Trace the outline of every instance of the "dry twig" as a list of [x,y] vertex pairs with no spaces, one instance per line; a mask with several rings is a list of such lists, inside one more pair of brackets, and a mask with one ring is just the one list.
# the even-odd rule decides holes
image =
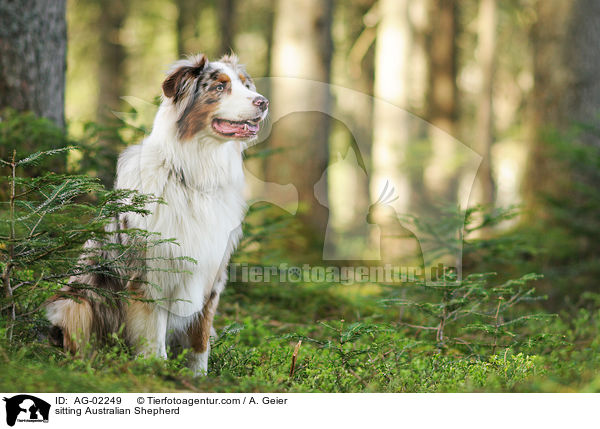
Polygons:
[[301,341],[300,339],[295,347],[292,357],[292,359],[290,371],[290,378],[292,378],[295,370],[296,362],[300,347],[302,343],[302,339]]

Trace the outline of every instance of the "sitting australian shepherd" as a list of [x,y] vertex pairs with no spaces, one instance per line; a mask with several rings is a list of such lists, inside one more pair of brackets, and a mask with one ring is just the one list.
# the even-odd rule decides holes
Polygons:
[[[260,122],[267,116],[268,100],[256,92],[253,82],[234,56],[226,56],[215,62],[209,62],[203,54],[175,62],[162,86],[164,96],[154,121],[152,132],[141,144],[130,147],[120,156],[117,169],[116,188],[132,189],[161,198],[165,204],[152,204],[149,215],[126,214],[119,219],[119,228],[137,228],[160,234],[164,238],[174,238],[178,244],[164,243],[146,249],[147,268],[131,278],[121,279],[89,274],[73,278],[71,282],[117,291],[127,291],[142,299],[134,299],[115,305],[107,305],[99,295],[84,288],[66,288],[65,292],[75,295],[76,300],[57,296],[46,303],[47,316],[66,350],[77,352],[93,338],[102,339],[124,327],[125,340],[142,354],[166,357],[167,345],[175,345],[191,349],[190,367],[198,374],[206,373],[213,319],[226,279],[226,265],[241,236],[241,223],[247,207],[243,198],[244,178],[242,164],[242,152],[249,141],[256,138]],[[86,247],[94,247],[94,242],[87,242]],[[180,257],[192,257],[195,263]]]

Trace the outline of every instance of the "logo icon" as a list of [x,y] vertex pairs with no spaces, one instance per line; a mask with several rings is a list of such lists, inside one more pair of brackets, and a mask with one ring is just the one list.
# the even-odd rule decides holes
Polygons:
[[50,404],[45,401],[34,396],[22,394],[24,395],[17,395],[10,398],[2,398],[6,403],[6,421],[9,426],[14,426],[16,422],[48,422],[50,409]]

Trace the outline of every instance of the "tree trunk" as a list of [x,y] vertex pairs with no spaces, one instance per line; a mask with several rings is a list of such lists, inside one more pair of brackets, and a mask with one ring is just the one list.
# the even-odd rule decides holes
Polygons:
[[430,44],[430,119],[432,123],[450,134],[455,134],[455,122],[457,114],[456,104],[456,48],[455,44],[456,26],[456,5],[454,0],[435,0],[432,5],[432,30]]
[[376,35],[376,26],[378,19],[376,0],[340,3],[336,6],[333,28],[344,28],[344,32],[338,32],[335,36],[334,43],[336,47],[332,61],[332,74],[334,83],[355,90],[347,92],[336,90],[336,115],[344,115],[340,123],[333,121],[330,139],[330,166],[327,170],[328,188],[336,190],[343,189],[344,192],[337,192],[329,195],[329,221],[324,252],[324,258],[355,260],[371,256],[368,240],[371,226],[366,220],[371,202],[369,191],[369,177],[365,170],[369,171],[371,163],[371,149],[373,102],[370,96],[356,97],[355,91],[368,95],[373,93],[374,51],[373,47]]
[[220,55],[228,54],[229,52],[233,50],[234,45],[235,25],[235,17],[234,13],[236,0],[222,0],[218,2],[218,9],[220,33],[220,40],[221,44],[220,49]]
[[388,180],[392,180],[399,200],[398,204],[405,213],[408,208],[410,188],[408,176],[401,171],[401,165],[405,156],[410,124],[406,123],[398,124],[407,118],[399,109],[407,109],[409,100],[408,76],[411,40],[410,24],[408,18],[408,0],[379,0],[380,21],[378,25],[375,54],[375,65],[373,131],[372,153],[373,173],[371,180],[371,197],[374,202],[378,199]]
[[577,142],[589,146],[600,147],[600,138],[597,131],[600,127],[600,83],[597,78],[600,73],[600,46],[597,42],[600,36],[598,21],[600,17],[600,4],[592,0],[550,0],[537,2],[538,21],[533,29],[534,55],[534,73],[532,150],[530,154],[526,187],[526,195],[530,208],[537,209],[543,207],[548,196],[559,198],[564,194],[570,195],[574,171],[566,171],[562,162],[553,154],[547,132],[555,130],[565,133],[574,125],[583,124],[588,128],[577,135]]
[[[596,130],[600,128],[600,82],[598,78],[600,74],[600,27],[598,23],[600,18],[600,2],[593,0],[576,0],[573,7],[564,48],[565,63],[568,68],[568,85],[563,97],[560,113],[569,123],[582,123],[596,128]],[[600,147],[600,138],[597,133],[586,133],[581,136],[585,144]]]
[[100,42],[98,68],[99,90],[97,104],[97,120],[103,124],[112,121],[115,117],[112,111],[119,111],[122,104],[120,99],[124,95],[126,80],[126,72],[125,67],[126,51],[120,39],[120,34],[126,19],[128,11],[127,2],[119,0],[99,0],[101,11],[97,22],[97,28]]
[[429,50],[428,41],[431,29],[431,19],[430,12],[432,0],[411,0],[408,5],[408,12],[410,20],[411,32],[411,41],[410,66],[408,71],[409,101],[411,112],[421,117],[427,116],[428,92],[428,88],[430,84],[429,55]]
[[[600,183],[597,167],[597,158],[600,145],[600,83],[597,78],[600,73],[600,28],[598,24],[600,17],[600,4],[594,0],[539,0],[536,5],[537,21],[532,29],[534,60],[534,89],[532,99],[532,146],[530,154],[525,192],[530,224],[541,227],[540,244],[547,246],[541,260],[541,272],[551,279],[560,272],[567,281],[553,281],[545,288],[553,305],[564,304],[565,295],[575,303],[582,292],[597,289],[594,280],[599,276],[598,263],[600,256],[600,238],[598,222],[598,191]],[[553,244],[557,244],[557,248],[549,248]]]
[[178,11],[178,15],[176,25],[176,29],[177,49],[178,57],[197,53],[201,51],[202,47],[199,40],[198,21],[203,2],[198,0],[175,0]]
[[478,111],[477,119],[476,142],[475,148],[483,158],[478,173],[478,202],[487,205],[495,204],[495,188],[491,166],[492,146],[494,139],[493,112],[493,88],[496,48],[496,35],[497,9],[496,0],[481,0],[478,21],[478,40],[477,55],[480,68],[481,84],[477,105]]
[[64,127],[64,102],[66,59],[66,0],[0,0],[0,108],[11,107],[20,111],[32,111],[38,115],[49,119],[60,127]]
[[569,18],[575,0],[537,0],[536,5],[537,21],[532,28],[534,86],[532,95],[531,110],[531,139],[532,143],[527,166],[527,176],[524,186],[524,195],[531,212],[537,212],[536,217],[541,213],[538,209],[542,205],[546,195],[556,193],[556,186],[559,169],[552,158],[545,134],[552,127],[564,127],[567,123],[561,112],[565,109],[561,106],[568,84],[568,68],[564,61],[565,43]]
[[[329,116],[318,112],[305,112],[290,114],[274,124],[269,147],[283,151],[267,159],[266,174],[268,180],[285,184],[290,183],[296,185],[303,210],[299,215],[305,228],[305,234],[318,242],[322,242],[328,218],[328,210],[315,199],[314,185],[318,182],[328,165]],[[279,0],[275,11],[271,73],[275,76],[308,79],[323,82],[329,82],[332,50],[331,29],[333,2],[317,0],[303,1]],[[311,93],[302,90],[303,86],[292,83],[275,84],[272,90],[272,100],[273,116],[278,117],[277,112],[278,106],[283,106],[293,101],[302,104],[302,100],[311,100],[305,104],[316,104],[326,109],[329,104],[330,95],[328,90]],[[318,196],[322,203],[327,203],[327,189],[321,189]]]
[[[372,155],[372,173],[370,179],[371,202],[386,200],[381,204],[371,204],[372,212],[371,221],[380,226],[379,232],[374,229],[370,240],[375,247],[379,243],[382,261],[398,264],[409,264],[417,251],[412,235],[398,222],[397,215],[409,213],[412,202],[413,191],[411,177],[413,168],[408,168],[411,151],[411,142],[415,136],[415,125],[419,124],[405,111],[411,108],[411,97],[414,97],[414,90],[411,86],[411,55],[413,51],[413,34],[409,17],[410,2],[406,0],[380,0],[375,53],[375,68]],[[388,200],[394,201],[395,211],[387,206]],[[384,192],[392,190],[391,194],[384,198]]]
[[[457,102],[456,71],[456,0],[434,0],[431,9],[430,61],[429,104],[429,121],[435,127],[452,136],[456,136]],[[442,198],[450,201],[454,200],[458,177],[458,172],[454,170],[454,145],[452,139],[442,133],[434,132],[431,134],[432,154],[430,164],[426,170],[425,181],[430,194],[429,198],[437,199]]]

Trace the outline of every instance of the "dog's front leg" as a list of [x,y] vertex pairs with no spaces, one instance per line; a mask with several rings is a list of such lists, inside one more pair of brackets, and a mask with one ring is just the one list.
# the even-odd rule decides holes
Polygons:
[[147,303],[139,301],[133,301],[128,305],[126,326],[127,334],[130,343],[137,347],[138,354],[148,357],[155,356],[167,359],[166,346],[166,338],[168,315],[168,311],[155,303]]
[[213,292],[205,304],[202,311],[196,314],[192,323],[187,331],[188,343],[191,349],[190,362],[190,367],[196,375],[206,375],[208,368],[208,361],[210,350],[210,337],[212,330],[212,325],[214,317],[219,300],[219,294]]

